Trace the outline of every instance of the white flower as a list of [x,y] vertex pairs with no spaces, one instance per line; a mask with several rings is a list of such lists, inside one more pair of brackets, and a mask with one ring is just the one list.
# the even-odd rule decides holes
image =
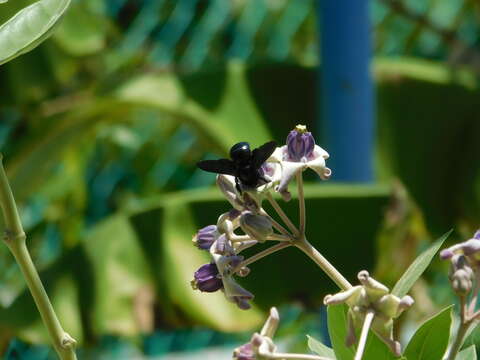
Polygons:
[[309,168],[313,170],[319,175],[321,179],[326,180],[330,178],[331,174],[331,170],[326,165],[325,160],[329,158],[329,154],[322,148],[316,144],[311,133],[306,131],[306,127],[302,125],[297,125],[295,129],[290,132],[287,138],[287,144],[281,147],[277,148],[270,158],[271,161],[276,161],[282,165],[282,173],[279,185],[276,189],[286,201],[290,200],[291,196],[288,190],[288,185],[293,178],[299,173]]

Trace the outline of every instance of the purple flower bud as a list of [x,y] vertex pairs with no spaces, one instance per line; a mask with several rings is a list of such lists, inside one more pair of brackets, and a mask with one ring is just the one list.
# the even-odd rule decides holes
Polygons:
[[249,342],[235,349],[233,355],[233,360],[255,360],[255,355],[252,344]]
[[311,133],[306,131],[306,127],[298,125],[295,129],[291,131],[287,137],[286,143],[287,147],[288,160],[290,161],[299,162],[303,159],[307,159],[311,157],[314,149],[315,143],[314,139]]
[[480,240],[480,229],[476,231],[473,237],[475,239]]
[[442,260],[446,260],[451,258],[455,255],[454,254],[450,249],[443,249],[440,253],[440,255],[439,255]]
[[217,266],[213,263],[209,263],[201,266],[194,274],[194,279],[192,282],[192,287],[199,290],[203,292],[214,292],[222,288],[223,286],[222,280],[219,277],[219,272]]
[[200,249],[207,250],[209,250],[211,246],[217,238],[219,234],[216,225],[209,225],[199,230],[192,240],[196,246]]

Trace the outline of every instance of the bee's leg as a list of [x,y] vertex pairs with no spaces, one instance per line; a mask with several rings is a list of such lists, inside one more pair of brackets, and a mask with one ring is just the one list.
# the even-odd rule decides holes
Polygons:
[[242,191],[240,185],[239,178],[237,177],[235,177],[235,180],[236,188],[241,195],[242,193]]

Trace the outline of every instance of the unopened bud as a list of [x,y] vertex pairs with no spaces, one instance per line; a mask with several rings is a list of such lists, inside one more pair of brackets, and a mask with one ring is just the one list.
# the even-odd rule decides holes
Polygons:
[[240,219],[240,225],[243,231],[252,238],[260,242],[264,242],[267,238],[267,237],[273,233],[272,222],[268,216],[262,215],[254,214],[250,212],[244,212]]
[[195,245],[196,246],[200,249],[204,250],[208,250],[217,238],[219,235],[216,225],[209,225],[199,230],[192,240]]
[[458,296],[465,296],[469,294],[472,288],[473,284],[474,273],[467,261],[465,255],[455,255],[451,261],[451,266],[449,278],[453,289]]
[[254,360],[256,359],[252,343],[249,342],[235,349],[233,353],[233,360]]
[[315,146],[315,142],[313,137],[311,133],[306,131],[306,126],[301,125],[297,125],[295,129],[291,131],[287,137],[287,146],[288,160],[293,161],[300,161],[303,159],[308,159],[312,154]]
[[217,267],[214,263],[210,263],[201,266],[194,274],[194,279],[191,283],[193,289],[197,289],[203,292],[215,292],[223,287],[222,280],[220,279],[219,272]]

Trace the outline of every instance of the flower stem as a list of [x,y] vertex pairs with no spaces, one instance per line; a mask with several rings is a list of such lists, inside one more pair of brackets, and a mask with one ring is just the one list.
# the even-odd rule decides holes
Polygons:
[[452,344],[449,349],[445,360],[455,360],[459,351],[460,351],[462,345],[465,337],[468,332],[470,325],[474,322],[473,317],[469,317],[468,313],[469,313],[470,309],[467,305],[466,298],[465,296],[460,296],[460,325],[457,331],[454,342]]
[[302,172],[301,172],[296,175],[298,192],[299,212],[299,230],[300,234],[305,234],[306,220],[305,201],[303,183],[303,177]]
[[455,360],[459,351],[460,351],[462,345],[470,327],[473,322],[471,321],[467,321],[469,322],[462,322],[460,325],[456,335],[455,340],[452,344],[448,352],[448,354],[445,360]]
[[267,194],[267,198],[270,203],[274,209],[287,226],[293,234],[300,234],[299,230],[296,227],[285,213],[281,207],[278,203],[273,197],[269,191]]
[[74,349],[76,342],[71,336],[64,331],[56,315],[52,306],[28,251],[26,244],[26,237],[9,183],[2,164],[2,157],[0,153],[0,205],[2,209],[5,221],[5,232],[4,239],[7,246],[12,253],[21,270],[45,325],[53,342],[53,346],[61,360],[76,360],[76,355]]
[[475,311],[476,306],[478,297],[478,294],[480,290],[480,283],[479,279],[480,273],[480,268],[477,266],[474,270],[474,275],[475,273],[474,280],[474,288],[472,294],[473,294],[471,300],[470,299],[470,304],[468,309],[470,313],[474,313]]
[[276,221],[263,209],[261,209],[261,214],[267,216],[268,216],[271,221],[274,228],[285,236],[290,237],[290,233],[280,224]]
[[309,243],[305,237],[303,237],[292,242],[295,246],[301,250],[313,260],[342,290],[346,290],[351,288],[352,286],[334,266],[322,255],[317,251],[313,245]]
[[241,268],[249,265],[258,260],[275,252],[290,246],[293,245],[289,242],[281,242],[268,248],[250,257],[242,262],[238,267],[238,269],[242,269]]
[[375,315],[374,311],[370,310],[369,310],[366,315],[364,321],[359,342],[358,345],[354,360],[361,360],[363,356],[368,335],[369,330],[373,321]]
[[273,234],[268,236],[267,235],[267,240],[280,241],[292,241],[292,238],[289,236],[284,235],[280,234]]

